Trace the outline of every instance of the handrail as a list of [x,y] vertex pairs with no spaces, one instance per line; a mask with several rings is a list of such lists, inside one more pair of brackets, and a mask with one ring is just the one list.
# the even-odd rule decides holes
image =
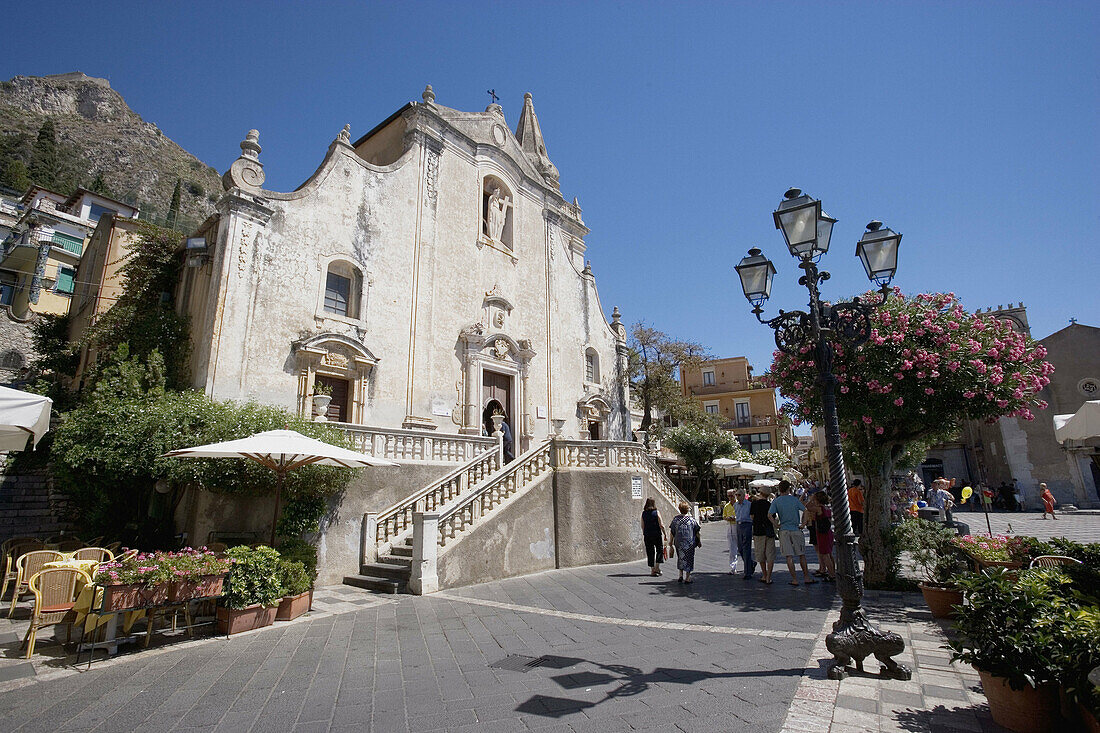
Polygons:
[[388,507],[378,514],[374,541],[380,546],[401,534],[412,526],[412,516],[415,511],[435,511],[465,490],[477,485],[499,468],[502,458],[501,443],[496,444],[420,490]]
[[558,449],[558,455],[556,463],[557,467],[602,467],[615,468],[624,467],[637,468],[645,472],[655,487],[675,506],[682,501],[691,503],[687,498],[659,467],[641,444],[634,442],[566,440],[557,440],[556,444]]
[[441,511],[438,520],[438,544],[443,547],[460,532],[521,488],[526,483],[541,475],[551,468],[551,453],[552,439],[547,438],[539,442],[501,471],[458,500]]
[[493,437],[431,432],[419,430],[374,427],[349,423],[334,422],[329,424],[342,430],[350,437],[356,450],[377,457],[389,459],[466,463],[486,448],[497,444],[498,439]]

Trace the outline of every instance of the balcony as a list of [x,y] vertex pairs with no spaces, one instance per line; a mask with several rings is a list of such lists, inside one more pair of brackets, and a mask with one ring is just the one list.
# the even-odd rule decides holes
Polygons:
[[731,392],[744,391],[764,388],[759,380],[741,380],[725,380],[712,385],[706,385],[696,384],[688,387],[690,393],[694,396],[703,396]]

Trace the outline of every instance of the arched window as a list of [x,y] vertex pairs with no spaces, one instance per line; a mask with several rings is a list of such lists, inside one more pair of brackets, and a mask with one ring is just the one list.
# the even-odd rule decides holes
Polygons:
[[585,354],[585,382],[600,383],[599,360],[598,353],[592,348],[587,348]]
[[514,198],[508,186],[499,178],[488,174],[483,180],[482,201],[482,235],[491,241],[502,245],[509,250],[513,249],[513,222]]
[[362,276],[358,268],[345,260],[335,260],[329,264],[326,274],[325,287],[323,299],[323,311],[343,317],[356,320],[360,318],[362,283]]

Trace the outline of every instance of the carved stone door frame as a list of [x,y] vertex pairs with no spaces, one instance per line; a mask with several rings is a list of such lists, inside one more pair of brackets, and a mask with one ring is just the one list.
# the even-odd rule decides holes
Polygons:
[[476,324],[460,333],[462,367],[464,388],[461,433],[479,435],[481,431],[481,414],[485,403],[483,391],[484,372],[488,371],[512,377],[511,397],[513,404],[507,409],[515,413],[509,415],[514,423],[512,427],[517,456],[520,451],[526,449],[533,435],[533,422],[531,414],[528,381],[531,360],[537,353],[530,348],[530,341],[523,339],[516,341],[502,332],[486,336],[482,324]]
[[295,359],[298,386],[297,403],[298,414],[309,419],[312,415],[312,400],[317,375],[347,380],[349,384],[348,407],[349,414],[346,419],[349,423],[362,424],[367,418],[367,409],[370,373],[378,360],[360,341],[341,334],[323,333],[294,343],[291,348]]

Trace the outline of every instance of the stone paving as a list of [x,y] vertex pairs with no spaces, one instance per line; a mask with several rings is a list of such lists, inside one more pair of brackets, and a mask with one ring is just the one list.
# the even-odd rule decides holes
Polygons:
[[[315,731],[617,731],[635,730],[728,731],[996,731],[973,671],[949,664],[943,629],[914,594],[868,594],[867,605],[874,620],[906,637],[907,649],[900,659],[914,668],[913,681],[880,680],[871,674],[836,682],[825,679],[824,635],[836,613],[834,585],[786,586],[786,568],[777,568],[774,586],[728,574],[723,525],[704,525],[695,584],[679,585],[668,565],[662,578],[649,578],[643,563],[570,569],[485,584],[426,597],[374,595],[344,587],[319,589],[313,612],[295,622],[241,635],[179,642],[73,670],[55,646],[39,647],[55,664],[27,677],[0,683],[0,733],[8,731]],[[1057,523],[1061,535],[1100,540],[1100,516],[1069,516]],[[1,627],[2,673],[19,665],[15,626]],[[1014,524],[1030,515],[1003,515]]]

